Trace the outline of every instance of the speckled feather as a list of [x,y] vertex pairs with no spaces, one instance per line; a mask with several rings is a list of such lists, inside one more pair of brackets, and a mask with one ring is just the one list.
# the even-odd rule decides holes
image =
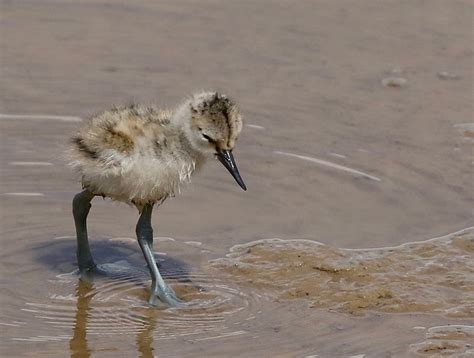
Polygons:
[[[242,122],[236,107],[226,96],[208,92],[204,92],[195,95],[181,104],[175,111],[161,110],[152,106],[134,105],[114,108],[94,116],[72,139],[73,144],[70,156],[70,165],[81,175],[83,187],[95,194],[136,205],[140,211],[144,204],[160,201],[178,192],[182,184],[189,182],[192,174],[203,165],[206,158],[211,157],[217,148],[232,149],[242,128]],[[213,148],[202,142],[201,132],[203,127],[215,140]]]

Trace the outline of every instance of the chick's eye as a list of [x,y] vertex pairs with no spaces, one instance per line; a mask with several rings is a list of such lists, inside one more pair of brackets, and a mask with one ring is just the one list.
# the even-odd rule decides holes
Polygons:
[[202,134],[202,137],[206,140],[211,143],[214,143],[215,142],[212,138],[205,134]]

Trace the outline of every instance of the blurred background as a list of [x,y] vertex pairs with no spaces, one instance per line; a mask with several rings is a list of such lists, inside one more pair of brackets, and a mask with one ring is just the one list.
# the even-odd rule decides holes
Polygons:
[[[310,237],[339,246],[358,247],[379,246],[439,235],[465,226],[472,218],[472,157],[464,147],[466,138],[456,125],[472,121],[472,4],[468,1],[365,1],[251,2],[187,1],[171,2],[33,1],[2,1],[1,101],[2,113],[68,115],[86,118],[113,105],[135,101],[172,107],[196,89],[220,90],[238,101],[247,123],[265,128],[245,127],[235,155],[250,191],[242,194],[219,165],[210,165],[195,181],[195,185],[160,210],[160,232],[180,236],[200,236],[220,242],[221,237],[238,242],[267,236]],[[77,125],[16,120],[24,136],[3,139],[3,161],[20,160],[21,139],[27,141],[35,154],[59,165],[48,169],[43,181],[30,178],[36,184],[71,194],[80,189],[65,166],[59,166],[61,151]],[[376,182],[297,159],[274,154],[276,150],[319,158],[363,171],[382,179]],[[11,176],[5,166],[2,182],[5,191],[24,191]],[[398,76],[408,81],[401,87],[382,85],[381,80]],[[116,206],[112,209],[131,217],[129,209]],[[34,143],[42,137],[47,141],[39,149]],[[26,127],[32,124],[39,127],[32,132]],[[193,220],[191,225],[183,225],[183,220]],[[134,218],[122,227],[130,228]]]

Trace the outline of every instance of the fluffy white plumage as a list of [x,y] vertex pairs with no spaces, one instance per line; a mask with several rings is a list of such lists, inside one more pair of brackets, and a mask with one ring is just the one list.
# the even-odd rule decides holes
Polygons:
[[202,166],[206,159],[215,155],[218,150],[232,150],[242,127],[241,117],[236,107],[226,96],[211,92],[203,92],[182,103],[175,111],[164,111],[151,106],[134,105],[116,108],[101,113],[90,120],[73,139],[70,164],[82,178],[83,187],[94,194],[137,205],[140,211],[145,204],[160,201],[178,192],[181,185],[189,182],[193,173]]

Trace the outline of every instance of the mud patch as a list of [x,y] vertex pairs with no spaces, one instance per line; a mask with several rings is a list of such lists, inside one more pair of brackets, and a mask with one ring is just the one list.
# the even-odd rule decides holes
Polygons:
[[395,247],[359,250],[339,249],[308,240],[292,240],[268,239],[235,246],[230,251],[226,258],[212,261],[212,265],[215,269],[225,271],[237,279],[242,284],[274,293],[276,300],[301,299],[310,301],[311,307],[329,309],[357,315],[361,315],[368,310],[397,313],[434,313],[452,317],[466,318],[474,316],[474,229],[470,228],[454,234],[421,242],[408,243]]
[[467,357],[474,354],[474,326],[458,325],[448,325],[428,328],[425,341],[410,345],[411,352],[415,354],[429,356],[451,356],[455,355],[461,357]]

